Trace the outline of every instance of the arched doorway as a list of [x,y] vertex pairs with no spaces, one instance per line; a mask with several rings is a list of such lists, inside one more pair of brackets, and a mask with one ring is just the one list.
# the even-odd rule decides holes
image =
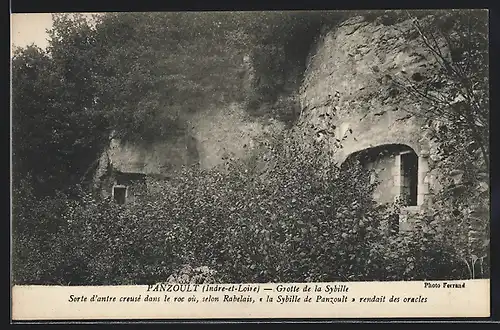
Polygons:
[[422,173],[419,169],[420,160],[416,153],[411,147],[401,144],[386,144],[364,149],[351,154],[346,159],[340,168],[354,165],[361,166],[371,173],[370,183],[378,183],[374,192],[374,200],[380,203],[390,203],[399,200],[406,206],[415,206],[420,205],[422,200],[419,196],[419,182],[423,182],[423,179],[419,177]]

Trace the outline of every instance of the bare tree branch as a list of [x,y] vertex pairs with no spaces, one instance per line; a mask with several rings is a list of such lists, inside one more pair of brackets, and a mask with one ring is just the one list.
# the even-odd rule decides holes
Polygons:
[[[458,62],[456,63],[453,58],[448,59],[446,55],[442,52],[438,38],[432,30],[427,33],[419,21],[406,11],[408,16],[419,35],[423,44],[432,55],[437,63],[449,74],[451,79],[456,83],[455,91],[457,96],[462,96],[467,107],[456,106],[444,95],[443,99],[434,95],[430,96],[428,85],[423,92],[421,86],[416,86],[413,84],[399,84],[405,90],[422,99],[435,105],[434,110],[434,114],[443,116],[458,123],[462,123],[471,133],[472,137],[480,147],[485,166],[489,171],[489,160],[487,142],[481,131],[487,121],[485,113],[476,94],[468,72],[472,62],[471,55],[471,51],[465,52],[466,60],[466,67],[462,67]],[[446,46],[450,52],[457,52],[458,50],[451,39],[449,34],[438,29],[441,39],[445,41]],[[472,41],[472,24],[469,16],[467,25],[468,39],[464,44],[470,48]]]

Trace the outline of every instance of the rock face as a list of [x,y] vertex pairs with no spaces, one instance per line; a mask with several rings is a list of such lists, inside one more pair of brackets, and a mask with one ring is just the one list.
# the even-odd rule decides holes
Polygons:
[[215,109],[205,112],[200,112],[197,116],[193,118],[191,127],[196,141],[196,147],[199,153],[199,163],[202,168],[211,168],[221,164],[230,159],[235,159],[244,157],[246,153],[254,147],[256,140],[270,132],[283,129],[282,124],[276,121],[263,122],[257,119],[250,119],[246,114],[242,105],[234,103],[223,109]]
[[178,168],[183,165],[188,165],[197,163],[203,168],[211,168],[218,165],[231,158],[238,158],[243,157],[246,151],[252,148],[257,138],[275,129],[279,130],[283,127],[277,121],[264,122],[248,119],[241,104],[233,103],[224,108],[212,108],[195,114],[189,121],[189,130],[185,135],[172,140],[161,140],[148,143],[123,143],[113,140],[107,153],[112,167],[121,172],[151,174],[167,174],[170,170]]
[[[432,145],[425,137],[424,121],[409,114],[421,111],[422,104],[415,103],[396,86],[395,79],[406,78],[415,81],[419,81],[430,75],[435,68],[428,53],[424,50],[416,38],[408,38],[409,34],[412,30],[412,22],[408,20],[386,25],[380,21],[369,21],[362,17],[355,17],[343,22],[335,30],[325,31],[315,49],[311,52],[300,95],[302,111],[299,126],[304,135],[323,142],[326,147],[334,150],[334,161],[338,164],[342,164],[350,157],[366,158],[371,153],[370,159],[362,164],[368,168],[374,169],[381,183],[375,197],[382,202],[388,202],[403,195],[412,195],[409,205],[423,205],[429,194],[429,182],[434,181],[428,167],[428,155]],[[383,152],[382,156],[372,155]],[[404,156],[409,153],[416,157]]]
[[360,16],[344,22],[337,29],[327,32],[315,51],[311,55],[300,97],[303,110],[302,123],[309,126],[318,136],[322,134],[342,140],[342,149],[338,150],[337,158],[340,163],[354,152],[379,145],[396,143],[408,145],[418,153],[426,147],[426,141],[422,141],[421,123],[415,117],[409,118],[409,111],[413,112],[418,111],[420,105],[409,102],[407,97],[398,90],[393,81],[394,77],[406,76],[417,77],[424,75],[429,68],[429,60],[425,56],[417,40],[408,40],[402,32],[411,29],[411,22],[407,21],[388,26],[375,22],[367,22]]
[[[420,81],[432,75],[432,71],[436,69],[430,56],[422,47],[416,37],[409,37],[413,27],[411,20],[387,23],[380,20],[368,20],[360,16],[347,20],[331,30],[323,30],[319,40],[311,51],[298,97],[301,109],[299,120],[295,128],[308,139],[322,140],[326,147],[335,151],[334,160],[339,165],[350,159],[359,159],[367,169],[374,169],[375,179],[381,182],[375,198],[383,203],[399,198],[405,199],[411,207],[424,204],[435,181],[435,173],[429,171],[429,153],[434,147],[425,137],[424,121],[409,114],[421,111],[424,105],[414,102],[395,85],[395,79],[407,77],[411,81]],[[175,141],[160,141],[147,145],[113,144],[107,154],[110,167],[121,172],[149,174],[165,174],[172,168],[197,162],[203,168],[210,168],[222,164],[226,159],[244,157],[257,139],[274,130],[282,130],[284,126],[275,121],[265,123],[257,118],[249,118],[242,103],[229,103],[224,107],[210,107],[193,115],[189,121],[189,129],[187,135]],[[247,55],[243,61],[247,89],[252,87],[251,80],[256,79],[251,60]]]
[[122,185],[120,177],[128,176],[127,183],[127,200],[133,199],[137,190],[134,186],[141,185],[143,180],[135,180],[138,174],[155,177],[168,177],[172,170],[178,169],[182,166],[197,164],[202,168],[208,169],[223,164],[229,160],[244,157],[247,152],[253,148],[257,140],[270,132],[283,129],[283,124],[273,120],[264,122],[258,119],[248,117],[241,104],[234,103],[222,108],[213,108],[194,114],[188,121],[189,128],[185,135],[173,139],[156,141],[149,143],[123,143],[117,140],[112,140],[109,149],[105,151],[101,157],[96,175],[94,180],[96,189],[100,190],[103,196],[114,196],[115,187]]
[[130,173],[157,174],[168,172],[172,168],[178,165],[188,163],[193,160],[188,158],[188,153],[184,150],[191,136],[182,136],[173,141],[155,141],[147,144],[129,143],[122,143],[117,140],[112,140],[108,153],[113,168],[121,172]]
[[172,169],[178,169],[182,166],[197,164],[202,168],[208,169],[223,164],[230,159],[243,157],[263,135],[276,130],[281,131],[285,126],[278,120],[265,120],[261,117],[249,115],[246,102],[241,100],[255,91],[262,77],[257,74],[254,61],[250,54],[243,54],[241,60],[241,67],[236,74],[228,72],[228,76],[233,74],[234,84],[241,84],[243,93],[239,101],[227,100],[224,105],[206,104],[205,108],[183,114],[183,118],[187,128],[182,136],[165,139],[158,139],[152,142],[124,142],[113,140],[108,149],[102,155],[95,181],[100,181],[110,167],[112,171],[126,173],[138,173],[148,175],[167,175]]

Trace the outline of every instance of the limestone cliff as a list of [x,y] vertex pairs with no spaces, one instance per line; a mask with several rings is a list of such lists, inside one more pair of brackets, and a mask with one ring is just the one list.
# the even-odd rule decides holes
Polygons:
[[[382,188],[376,194],[376,199],[386,202],[400,196],[406,191],[414,196],[410,205],[422,205],[433,188],[438,189],[439,171],[428,168],[432,161],[428,155],[435,153],[435,146],[426,136],[426,122],[420,117],[411,114],[421,112],[425,105],[405,95],[394,82],[406,77],[411,81],[419,82],[433,76],[433,71],[437,69],[432,58],[412,33],[413,26],[410,20],[386,23],[381,19],[372,20],[359,16],[348,19],[335,28],[325,31],[309,56],[303,83],[300,90],[301,116],[296,128],[306,144],[318,140],[328,149],[334,151],[333,161],[340,165],[350,156],[362,152],[391,153],[390,158],[382,158],[369,164],[378,176]],[[408,165],[408,158],[402,155],[408,152],[414,152],[416,158]]]
[[197,163],[203,168],[210,168],[219,165],[232,158],[239,158],[244,156],[246,152],[252,148],[259,137],[273,130],[281,130],[283,125],[276,121],[271,120],[265,122],[258,119],[249,119],[242,104],[233,103],[223,107],[206,109],[192,116],[188,121],[189,129],[185,134],[174,139],[160,140],[149,143],[122,143],[114,139],[107,152],[111,166],[117,171],[132,173],[155,174],[168,174],[170,170],[177,169],[181,166]]
[[[387,23],[379,19],[372,20],[360,16],[349,19],[332,28],[322,30],[318,40],[310,50],[305,73],[287,77],[297,85],[297,76],[304,76],[298,92],[283,96],[299,99],[301,108],[299,121],[295,127],[307,138],[324,140],[326,147],[336,150],[335,159],[340,164],[350,155],[365,149],[382,145],[399,144],[412,148],[418,155],[426,157],[433,146],[425,137],[423,127],[424,123],[415,117],[409,116],[409,112],[417,112],[422,105],[412,101],[395,86],[394,78],[405,76],[415,80],[423,80],[435,70],[431,60],[416,38],[408,38],[412,27],[411,20]],[[284,125],[277,120],[269,120],[249,115],[245,103],[228,101],[225,106],[210,106],[189,116],[188,129],[185,135],[174,140],[158,141],[147,144],[121,144],[116,140],[108,151],[110,166],[119,171],[150,174],[163,174],[180,165],[198,163],[204,168],[216,166],[231,158],[243,157],[258,138],[271,131],[284,129]],[[264,78],[256,75],[251,58],[246,55],[242,58],[243,84],[248,94],[258,81]],[[427,165],[423,164],[421,169],[425,170]],[[423,180],[431,180],[424,175]]]
[[405,33],[412,28],[409,20],[389,25],[385,25],[381,22],[367,20],[361,16],[347,20],[334,30],[327,31],[311,55],[300,95],[302,110],[301,125],[311,135],[321,139],[329,139],[331,148],[337,148],[341,142],[342,148],[336,151],[336,158],[341,163],[350,153],[379,145],[398,143],[408,145],[418,153],[428,151],[428,142],[423,138],[422,129],[423,122],[414,117],[409,116],[409,112],[418,111],[421,104],[415,104],[395,86],[394,78],[405,75],[411,79],[420,79],[428,75],[434,68],[422,47],[416,39],[408,39]]
[[[218,104],[207,104],[202,108],[195,111],[187,111],[182,115],[185,126],[184,132],[180,136],[165,138],[159,138],[146,142],[137,140],[124,142],[114,139],[102,156],[113,170],[130,173],[157,174],[168,174],[170,170],[179,168],[184,165],[198,164],[203,168],[211,168],[222,164],[232,158],[244,157],[247,152],[253,148],[257,140],[273,131],[280,131],[284,129],[284,123],[271,114],[273,110],[273,103],[283,104],[293,102],[295,96],[293,87],[297,87],[297,68],[290,68],[293,72],[287,75],[273,76],[266,76],[266,69],[255,70],[256,60],[246,53],[241,58],[241,67],[238,73],[232,77],[236,85],[240,84],[244,95],[238,96],[239,100],[228,99]],[[258,95],[263,85],[278,85],[286,90],[277,92],[272,99],[256,102],[254,97]],[[101,161],[101,168],[105,167],[105,162]],[[290,112],[294,111],[293,107]]]

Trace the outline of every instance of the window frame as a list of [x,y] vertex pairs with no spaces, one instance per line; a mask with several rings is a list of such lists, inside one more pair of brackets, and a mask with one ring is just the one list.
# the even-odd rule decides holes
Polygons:
[[[126,185],[118,184],[114,184],[112,188],[112,198],[115,203],[119,205],[123,205],[127,203],[128,195],[128,188]],[[117,188],[126,190],[125,191],[124,202],[122,203],[117,202],[117,201],[115,198],[115,189]]]

